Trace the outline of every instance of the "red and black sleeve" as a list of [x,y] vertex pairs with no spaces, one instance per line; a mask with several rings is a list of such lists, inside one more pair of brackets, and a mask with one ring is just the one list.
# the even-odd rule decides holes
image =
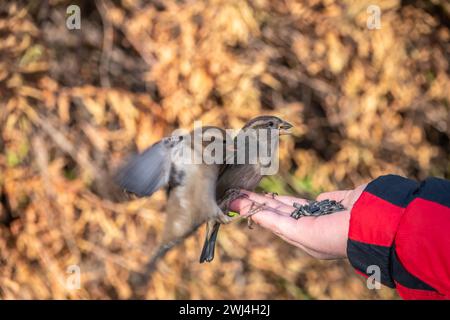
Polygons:
[[355,204],[351,212],[348,246],[347,251],[350,262],[359,274],[368,275],[368,267],[374,265],[379,267],[381,272],[381,282],[385,285],[396,289],[404,299],[450,299],[450,181],[436,178],[429,178],[420,183],[396,175],[389,175],[380,177],[369,184]]

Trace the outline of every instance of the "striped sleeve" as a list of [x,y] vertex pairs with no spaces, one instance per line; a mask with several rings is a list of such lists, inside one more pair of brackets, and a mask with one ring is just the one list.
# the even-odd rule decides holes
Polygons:
[[378,266],[381,273],[381,282],[392,288],[396,288],[402,297],[408,299],[450,299],[450,182],[442,179],[434,178],[429,178],[420,183],[396,175],[388,175],[380,177],[369,184],[353,207],[351,214],[347,251],[350,262],[359,274],[369,275],[368,270],[369,266]]

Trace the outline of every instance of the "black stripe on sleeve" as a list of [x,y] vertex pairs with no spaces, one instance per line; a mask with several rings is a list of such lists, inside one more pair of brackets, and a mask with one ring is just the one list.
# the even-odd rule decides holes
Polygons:
[[432,291],[437,292],[437,290],[407,271],[399,260],[393,248],[389,247],[368,244],[349,239],[347,249],[348,258],[352,266],[359,271],[369,276],[368,269],[369,266],[378,266],[380,269],[381,275],[381,283],[391,288],[395,288],[395,282],[397,282],[403,286],[411,289]]
[[347,254],[350,262],[353,267],[363,273],[369,275],[367,271],[368,267],[374,265],[379,267],[381,272],[381,283],[391,288],[395,288],[395,284],[392,278],[390,270],[390,261],[391,247],[380,246],[376,245],[368,244],[349,239],[347,247]]
[[435,202],[447,207],[450,207],[450,181],[442,179],[436,178],[428,178],[420,184],[419,189],[415,192],[415,196],[424,199]]
[[366,191],[380,198],[400,207],[405,208],[414,198],[419,186],[418,182],[400,176],[394,175],[385,175],[378,178],[369,183],[365,190]]

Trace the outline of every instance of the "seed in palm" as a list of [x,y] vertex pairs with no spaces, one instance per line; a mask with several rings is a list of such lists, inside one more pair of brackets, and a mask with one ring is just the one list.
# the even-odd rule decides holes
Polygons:
[[320,216],[329,214],[345,210],[345,208],[340,201],[326,199],[321,201],[309,201],[308,204],[300,205],[302,204],[294,203],[293,205],[296,209],[291,213],[291,217],[295,219],[299,219],[300,217],[309,216]]

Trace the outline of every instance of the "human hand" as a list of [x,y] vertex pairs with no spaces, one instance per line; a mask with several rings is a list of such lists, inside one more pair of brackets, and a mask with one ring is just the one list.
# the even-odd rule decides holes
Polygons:
[[347,243],[349,227],[350,213],[353,206],[367,185],[362,185],[353,190],[345,190],[322,193],[317,198],[318,201],[327,199],[339,201],[343,204],[346,210],[326,215],[315,217],[302,217],[297,220],[289,216],[295,209],[293,203],[306,204],[308,200],[287,196],[280,196],[264,195],[242,190],[248,197],[242,197],[237,199],[231,203],[231,210],[239,212],[241,216],[245,217],[251,214],[252,203],[255,203],[253,207],[264,204],[263,208],[251,217],[256,223],[273,232],[287,242],[300,248],[312,256],[319,259],[334,259],[347,257]]

